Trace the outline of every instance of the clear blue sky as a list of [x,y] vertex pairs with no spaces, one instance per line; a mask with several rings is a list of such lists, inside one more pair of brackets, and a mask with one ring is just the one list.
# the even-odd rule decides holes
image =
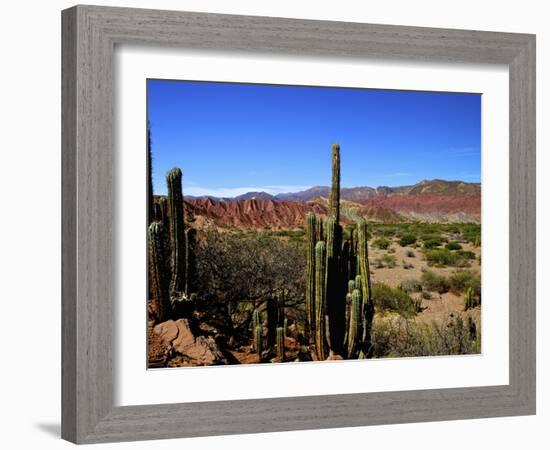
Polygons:
[[154,80],[148,80],[148,119],[151,125],[154,191],[158,194],[166,194],[165,173],[173,167],[182,168],[184,195],[234,196],[250,191],[264,191],[274,194],[305,189],[312,186],[330,184],[331,174],[330,147],[335,141],[341,145],[341,187],[368,186],[399,186],[434,178],[480,182],[481,120],[481,95],[339,88],[330,88]]

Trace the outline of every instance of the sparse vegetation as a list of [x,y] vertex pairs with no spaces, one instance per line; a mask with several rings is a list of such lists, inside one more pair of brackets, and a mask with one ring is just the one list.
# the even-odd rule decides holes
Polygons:
[[451,315],[446,320],[438,321],[433,321],[429,324],[415,322],[401,318],[395,318],[388,320],[376,321],[373,328],[373,337],[374,357],[403,357],[475,354],[481,352],[481,336],[475,323],[469,315],[466,323],[461,315]]
[[386,250],[388,249],[390,245],[390,241],[387,239],[383,237],[381,237],[373,241],[373,246],[378,248],[382,250]]
[[413,317],[417,312],[417,305],[407,292],[399,288],[392,288],[383,283],[373,283],[372,290],[372,294],[375,307],[376,310],[382,312],[395,312],[399,314],[403,317]]
[[437,249],[425,250],[425,256],[429,266],[443,267],[447,266],[460,267],[469,267],[470,265],[469,261],[472,255],[476,256],[471,252],[466,252],[460,251],[452,252],[445,248],[442,249]]
[[416,279],[404,279],[400,284],[400,289],[408,293],[421,292],[422,290],[422,285],[420,281]]
[[[193,335],[203,337],[229,361],[274,362],[356,358],[441,355],[477,353],[480,349],[479,312],[481,301],[481,280],[476,262],[480,258],[481,230],[478,224],[399,223],[367,223],[357,211],[351,226],[349,212],[341,211],[345,221],[340,222],[340,178],[339,145],[332,147],[333,164],[332,184],[322,209],[314,209],[315,213],[304,213],[304,226],[294,223],[292,228],[281,227],[277,216],[277,227],[270,228],[269,222],[241,222],[220,226],[194,218],[201,215],[183,201],[181,170],[173,169],[167,176],[168,196],[153,196],[148,229],[149,286],[149,326],[182,318],[186,320]],[[185,365],[190,361],[179,355],[175,365]],[[442,319],[450,304],[454,313]],[[369,261],[378,270],[371,272]],[[438,319],[427,323],[432,316]]]
[[416,243],[417,239],[416,235],[409,233],[407,233],[402,236],[399,241],[399,244],[403,247],[409,246],[415,243]]
[[436,274],[432,271],[424,271],[421,276],[421,281],[422,287],[426,290],[431,291],[435,291],[441,294],[448,292],[450,288],[448,280],[444,276]]
[[396,261],[397,261],[395,256],[390,254],[386,254],[382,256],[381,261],[383,265],[383,267],[390,268],[394,268],[396,265]]
[[462,250],[462,246],[457,242],[455,241],[451,241],[445,245],[445,248],[448,250]]

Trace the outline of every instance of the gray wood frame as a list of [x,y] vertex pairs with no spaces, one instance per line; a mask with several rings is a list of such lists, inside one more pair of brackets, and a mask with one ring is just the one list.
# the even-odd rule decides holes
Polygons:
[[[62,228],[62,438],[78,443],[86,443],[357,426],[380,424],[535,414],[535,35],[241,16],[87,6],[76,6],[62,12],[62,205],[63,209]],[[510,383],[500,386],[232,401],[114,407],[112,357],[114,283],[113,238],[113,165],[116,150],[113,143],[113,55],[115,44],[134,43],[202,49],[362,58],[369,57],[495,64],[505,64],[509,67],[510,98]]]

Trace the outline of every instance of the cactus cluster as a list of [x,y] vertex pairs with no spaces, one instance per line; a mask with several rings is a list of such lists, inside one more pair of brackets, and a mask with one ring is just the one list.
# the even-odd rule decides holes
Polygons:
[[279,362],[283,362],[285,357],[284,346],[284,339],[288,334],[288,320],[285,316],[285,291],[278,291],[275,295],[268,298],[265,302],[265,306],[267,330],[265,334],[265,341],[264,338],[264,324],[259,307],[263,302],[254,309],[252,313],[252,326],[251,324],[253,342],[252,347],[255,353],[257,353],[262,362],[266,356],[275,356]]
[[[197,278],[195,253],[196,241],[196,231],[191,228],[185,228],[182,186],[182,171],[178,168],[173,168],[166,176],[168,191],[168,197],[160,197],[154,200],[150,210],[148,230],[149,288],[149,295],[158,322],[190,314],[196,305],[196,282]],[[150,136],[148,142],[148,153],[150,153]]]
[[368,358],[371,351],[371,331],[374,312],[374,305],[372,300],[367,238],[367,224],[363,218],[356,223],[357,238],[352,230],[348,239],[344,239],[344,233],[339,221],[340,175],[340,147],[336,143],[332,148],[332,184],[329,201],[329,216],[323,224],[322,219],[309,212],[306,218],[306,237],[307,241],[306,258],[306,328],[310,342],[314,347],[317,360],[324,360],[330,355],[338,355],[348,358]]

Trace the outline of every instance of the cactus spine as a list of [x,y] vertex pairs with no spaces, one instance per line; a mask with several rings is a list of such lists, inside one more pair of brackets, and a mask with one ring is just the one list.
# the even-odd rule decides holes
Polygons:
[[154,222],[149,225],[148,231],[149,249],[149,278],[151,297],[156,316],[159,322],[166,320],[169,316],[171,307],[170,303],[169,290],[168,267],[166,253],[166,234],[163,225],[157,222]]
[[185,290],[185,256],[186,252],[184,224],[183,199],[182,188],[182,171],[178,168],[174,168],[166,175],[168,190],[168,201],[170,224],[171,247],[172,257],[171,263],[172,271],[172,277],[170,285],[170,290],[172,294],[179,295]]
[[339,223],[340,215],[340,147],[338,144],[332,144],[332,184],[329,199],[329,208],[330,216],[334,219],[337,224]]
[[308,212],[306,219],[306,244],[307,246],[306,257],[306,336],[309,336],[311,342],[314,340],[315,328],[315,250],[317,230],[317,220],[314,214]]
[[325,324],[326,302],[325,294],[326,260],[325,242],[320,241],[316,244],[315,253],[315,312],[316,316],[315,331],[315,347],[318,360],[325,360],[326,358],[325,345]]

